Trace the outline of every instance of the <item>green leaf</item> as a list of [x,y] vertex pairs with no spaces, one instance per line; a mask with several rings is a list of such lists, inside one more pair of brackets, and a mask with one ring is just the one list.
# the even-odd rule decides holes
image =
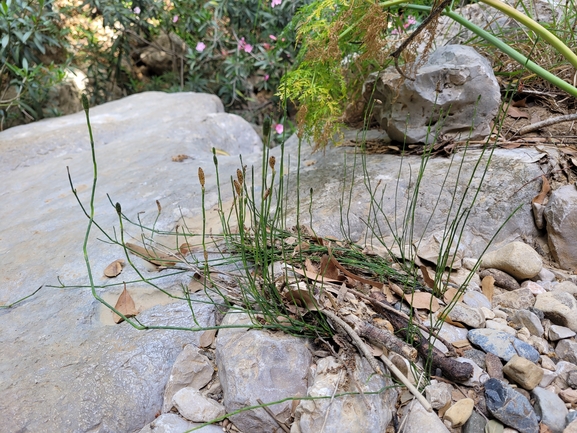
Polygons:
[[28,62],[26,58],[23,58],[22,64],[24,72],[28,72]]
[[8,44],[9,40],[9,34],[5,34],[2,38],[1,44],[2,46],[2,50],[4,50]]

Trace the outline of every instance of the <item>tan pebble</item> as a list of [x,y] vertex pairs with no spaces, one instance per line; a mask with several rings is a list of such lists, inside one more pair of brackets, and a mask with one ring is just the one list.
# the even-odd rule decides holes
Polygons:
[[465,398],[458,401],[445,412],[444,419],[451,424],[452,428],[456,428],[461,426],[468,420],[472,413],[474,406],[474,401],[470,398]]

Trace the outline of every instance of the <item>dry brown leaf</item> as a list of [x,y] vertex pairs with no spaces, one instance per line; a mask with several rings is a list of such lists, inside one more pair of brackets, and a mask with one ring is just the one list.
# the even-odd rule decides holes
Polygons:
[[470,342],[467,340],[459,340],[452,342],[452,344],[455,348],[459,348],[470,347]]
[[318,269],[316,267],[308,257],[305,260],[305,270],[306,268],[307,272],[314,273],[318,273]]
[[494,285],[495,281],[494,277],[493,277],[489,275],[485,277],[484,277],[482,281],[482,293],[486,296],[490,303],[492,300],[494,293]]
[[420,267],[421,273],[422,271],[423,278],[427,287],[434,290],[435,286],[434,280],[429,276],[428,269],[423,265],[421,265]]
[[296,268],[292,268],[291,270],[300,275],[316,281],[330,282],[335,283],[340,283],[341,281],[342,280],[333,279],[324,277],[320,274],[317,272],[309,272],[309,271]]
[[529,118],[529,116],[527,113],[512,105],[509,105],[507,109],[507,113],[506,114],[511,117],[516,119],[521,118]]
[[187,287],[188,293],[195,293],[200,291],[204,289],[204,285],[199,281],[193,278],[189,283]]
[[424,309],[429,310],[435,312],[440,308],[439,304],[436,298],[432,294],[425,292],[413,292],[415,293],[405,295],[405,299],[413,308],[420,309]]
[[516,101],[512,102],[511,106],[516,107],[526,107],[526,104],[527,98],[523,98],[523,99]]
[[321,259],[320,268],[320,273],[328,278],[335,279],[339,279],[340,275],[338,269],[330,259],[326,253]]
[[448,304],[452,302],[455,297],[459,294],[459,297],[454,301],[458,302],[462,299],[463,295],[463,293],[459,293],[459,290],[455,288],[451,287],[450,288],[446,290],[443,296],[444,301]]
[[438,416],[442,419],[447,410],[451,407],[452,403],[452,402],[450,399],[443,407],[438,410]]
[[387,302],[391,303],[392,304],[396,302],[398,300],[397,299],[394,295],[391,289],[388,285],[384,284],[383,285],[381,290],[383,294],[385,294]]
[[174,266],[176,263],[175,258],[159,252],[154,249],[153,247],[149,246],[145,248],[135,244],[130,243],[126,243],[126,247],[130,250],[129,251],[147,261],[158,266]]
[[294,250],[292,254],[293,258],[297,253],[304,251],[306,251],[310,248],[310,244],[306,242],[302,242],[294,248]]
[[379,357],[383,355],[383,351],[382,348],[368,344],[369,349],[372,355],[376,357]]
[[317,310],[318,300],[315,300],[311,293],[308,289],[301,287],[297,286],[290,286],[287,291],[283,293],[283,297],[290,303],[309,310]]
[[454,321],[447,316],[446,315],[443,317],[442,318],[444,322],[457,327],[461,328],[465,328],[465,327],[462,323]]
[[547,179],[543,174],[542,176],[542,187],[540,193],[532,199],[532,203],[544,204],[543,203],[544,201],[551,189],[550,185]]
[[178,154],[180,155],[173,156],[172,159],[173,162],[181,162],[187,159],[194,159],[193,157],[183,154]]
[[[125,283],[124,285],[124,289],[118,299],[114,308],[125,316],[128,317],[132,317],[137,315],[138,311],[136,310],[134,301],[127,290]],[[124,320],[123,318],[114,312],[112,312],[114,322],[118,324]]]
[[209,329],[211,330],[207,330],[202,333],[199,339],[199,347],[201,348],[205,348],[211,346],[215,340],[217,329]]
[[119,259],[114,261],[107,266],[104,271],[104,274],[106,277],[113,278],[117,276],[122,272],[124,265],[125,267],[125,262],[123,259]]

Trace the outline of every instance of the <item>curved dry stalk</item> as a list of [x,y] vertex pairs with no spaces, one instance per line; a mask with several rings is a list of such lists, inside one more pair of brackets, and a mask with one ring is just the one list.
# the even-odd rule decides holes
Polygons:
[[577,120],[577,113],[567,115],[559,116],[542,121],[529,125],[522,127],[518,132],[519,135],[523,135],[537,130],[544,127],[564,122]]
[[386,356],[382,355],[380,358],[382,361],[389,369],[407,388],[415,397],[428,412],[432,412],[433,410],[432,406],[418,390],[415,386],[413,386],[406,376],[397,368],[393,362],[389,360]]

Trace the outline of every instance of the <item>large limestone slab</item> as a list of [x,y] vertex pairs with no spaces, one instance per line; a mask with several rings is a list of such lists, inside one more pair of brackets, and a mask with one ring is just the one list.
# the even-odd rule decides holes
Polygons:
[[[138,331],[127,324],[113,325],[112,315],[91,296],[82,250],[87,221],[70,190],[66,169],[68,165],[81,201],[87,206],[92,182],[92,166],[85,114],[80,113],[17,127],[0,133],[0,222],[0,304],[10,304],[42,286],[38,294],[13,308],[0,310],[0,417],[3,421],[2,431],[134,432],[152,421],[161,408],[163,391],[175,359],[186,344],[198,344],[198,334],[187,331]],[[91,109],[91,117],[99,169],[98,187],[95,202],[96,219],[107,231],[118,225],[116,213],[105,194],[122,204],[123,213],[134,221],[139,213],[145,224],[151,224],[157,213],[155,199],[164,207],[156,228],[172,230],[182,214],[190,216],[192,229],[199,227],[200,199],[197,171],[199,166],[204,167],[208,185],[214,185],[215,173],[211,150],[213,146],[232,156],[219,156],[221,174],[225,180],[239,168],[238,156],[241,152],[249,165],[259,160],[260,139],[249,124],[237,116],[226,114],[219,99],[213,96],[193,93],[169,94],[156,92],[136,95]],[[148,310],[137,316],[144,324],[187,327],[214,325],[213,307],[195,307],[196,324],[186,302],[176,302],[145,282],[127,286],[139,310]],[[127,267],[117,279],[108,281],[102,272],[111,261],[124,257],[120,248],[96,240],[105,237],[94,230],[88,251],[96,285],[109,285],[96,291],[113,305],[122,289],[122,283],[140,279],[135,271]],[[155,282],[170,293],[181,294],[181,283],[187,284],[190,278],[181,273]],[[160,275],[136,261],[145,278],[154,278]],[[207,207],[217,203],[214,188],[207,192]],[[193,158],[174,163],[172,156],[187,155]],[[141,231],[133,227],[127,230],[136,237]],[[62,281],[67,287],[54,289]]]
[[[493,250],[524,237],[529,240],[539,238],[530,207],[532,198],[539,193],[539,185],[532,180],[541,176],[543,166],[538,162],[547,155],[536,148],[496,149],[492,154],[487,150],[482,156],[480,148],[458,152],[454,160],[447,158],[432,158],[427,164],[421,184],[414,216],[413,240],[427,239],[434,233],[443,238],[443,231],[456,215],[460,197],[467,192],[467,197],[460,210],[471,209],[458,246],[463,256],[479,257],[502,224],[504,225],[488,250]],[[330,147],[315,153],[304,143],[302,149],[303,164],[299,181],[301,198],[300,223],[313,225],[316,233],[363,242],[367,240],[379,246],[381,238],[388,246],[394,245],[393,234],[401,237],[407,199],[412,196],[422,158],[416,156],[400,157],[388,154],[372,154],[367,157],[365,166],[369,181],[365,183],[361,155],[354,156],[354,149],[349,147]],[[467,191],[467,186],[473,169],[481,156],[481,167],[487,163],[490,155],[491,159],[486,174],[480,169],[474,176]],[[297,160],[294,148],[298,142],[297,136],[289,138],[287,145],[292,161]],[[475,204],[471,206],[473,196],[482,178],[483,182]],[[344,138],[361,140],[362,134],[353,131]],[[296,191],[296,179],[293,175],[288,191]],[[371,207],[369,190],[373,191],[377,203]],[[293,206],[289,220],[292,224],[296,221],[296,213]],[[308,211],[312,188],[312,216]],[[555,154],[551,154],[550,164],[555,165]],[[367,232],[366,221],[371,221],[371,228]],[[521,208],[505,223],[519,205]]]

